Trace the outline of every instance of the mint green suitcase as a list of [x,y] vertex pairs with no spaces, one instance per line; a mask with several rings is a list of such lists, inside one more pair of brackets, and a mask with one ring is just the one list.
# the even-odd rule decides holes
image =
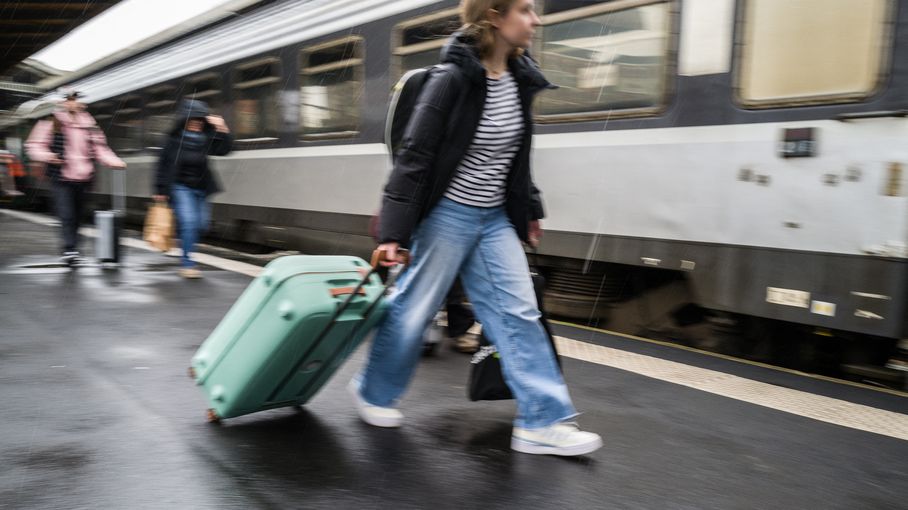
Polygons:
[[385,306],[383,299],[385,287],[370,265],[360,258],[344,256],[287,256],[272,261],[244,292],[192,358],[190,374],[204,390],[210,403],[208,420],[216,421],[268,409],[305,404],[320,388],[363,339],[383,315]]

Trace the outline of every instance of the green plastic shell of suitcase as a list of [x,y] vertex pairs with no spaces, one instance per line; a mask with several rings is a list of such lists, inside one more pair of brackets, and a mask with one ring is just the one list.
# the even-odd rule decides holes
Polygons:
[[[361,258],[344,256],[288,256],[273,260],[242,294],[216,328],[193,356],[190,371],[197,384],[203,387],[210,403],[209,420],[234,417],[268,409],[305,404],[322,386],[383,316],[385,305],[383,298],[385,288],[378,276],[373,274],[363,283],[371,267]],[[353,293],[362,282],[361,290]]]

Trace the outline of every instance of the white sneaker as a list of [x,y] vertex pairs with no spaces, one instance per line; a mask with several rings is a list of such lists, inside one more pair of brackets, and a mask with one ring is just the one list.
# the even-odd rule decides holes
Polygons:
[[200,270],[196,268],[181,268],[178,273],[182,278],[187,279],[201,279],[203,276]]
[[77,251],[68,251],[64,252],[60,260],[64,264],[71,266],[77,265],[80,261],[80,253]]
[[355,402],[360,418],[368,424],[379,427],[393,428],[400,427],[403,420],[403,416],[401,412],[394,408],[376,406],[369,404],[362,398],[360,394],[358,380],[352,379],[347,387]]
[[581,431],[576,423],[565,422],[538,429],[526,429],[514,427],[512,434],[511,447],[515,451],[532,454],[545,454],[565,456],[585,455],[599,449],[602,445],[601,437],[594,433]]

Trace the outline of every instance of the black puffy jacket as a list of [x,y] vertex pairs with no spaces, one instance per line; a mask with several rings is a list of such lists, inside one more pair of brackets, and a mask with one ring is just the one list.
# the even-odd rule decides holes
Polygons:
[[[379,242],[397,242],[404,247],[409,246],[412,233],[421,220],[425,218],[444,195],[472,141],[484,108],[486,96],[486,73],[473,42],[465,34],[455,33],[442,51],[441,63],[448,65],[435,67],[423,87],[395,158],[393,170],[384,190],[379,229]],[[521,240],[527,241],[529,221],[543,218],[544,214],[540,195],[531,178],[529,161],[533,126],[531,108],[535,94],[544,88],[555,88],[545,78],[528,54],[508,60],[509,69],[517,84],[524,117],[523,139],[508,174],[505,207],[509,218]]]

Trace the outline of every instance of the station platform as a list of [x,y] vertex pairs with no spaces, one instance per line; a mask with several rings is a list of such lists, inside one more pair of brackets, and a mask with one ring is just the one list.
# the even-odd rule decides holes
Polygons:
[[[779,508],[908,509],[908,398],[904,394],[810,376],[592,329],[554,324],[565,375],[584,429],[602,434],[605,447],[586,457],[564,458],[519,454],[508,449],[514,402],[468,402],[465,392],[471,357],[443,348],[423,361],[401,406],[406,421],[401,429],[377,429],[360,422],[344,386],[362,365],[368,346],[364,344],[303,410],[275,410],[210,424],[205,421],[206,401],[185,373],[191,356],[258,271],[258,267],[205,254],[202,280],[183,280],[177,276],[178,260],[144,248],[138,239],[125,239],[125,261],[118,270],[89,265],[73,270],[57,265],[58,232],[51,217],[0,209],[0,508],[436,508],[774,509]],[[82,241],[90,258],[90,237]]]

